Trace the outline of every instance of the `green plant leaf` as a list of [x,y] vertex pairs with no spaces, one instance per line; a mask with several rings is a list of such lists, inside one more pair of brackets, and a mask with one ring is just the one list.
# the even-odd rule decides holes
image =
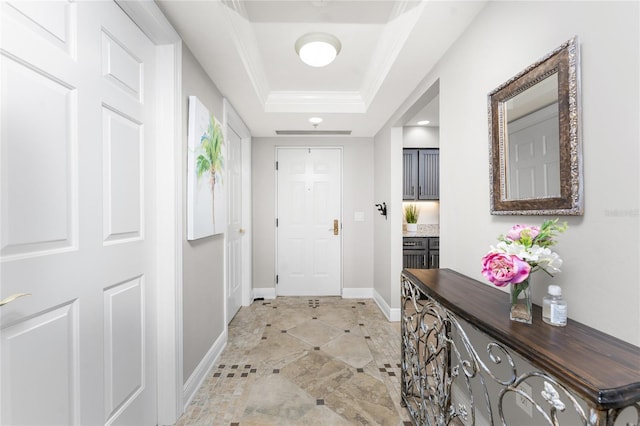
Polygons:
[[197,157],[197,176],[200,177],[205,173],[209,172],[213,177],[217,176],[222,177],[224,168],[224,163],[222,155],[222,147],[224,144],[224,140],[221,128],[212,115],[209,120],[208,128],[202,136],[200,142],[203,153]]
[[408,224],[409,223],[417,223],[418,217],[418,210],[416,205],[414,204],[409,204],[405,209],[405,218]]

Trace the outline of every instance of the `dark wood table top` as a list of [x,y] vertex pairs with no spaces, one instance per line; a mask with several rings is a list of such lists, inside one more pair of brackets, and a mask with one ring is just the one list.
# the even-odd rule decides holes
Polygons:
[[583,397],[591,404],[601,409],[618,408],[640,401],[640,347],[631,344],[570,319],[565,327],[554,327],[543,322],[541,308],[533,305],[533,324],[523,324],[509,320],[509,297],[506,293],[449,269],[405,269],[402,273],[424,292],[452,312],[495,340],[512,349],[536,367],[550,374]]

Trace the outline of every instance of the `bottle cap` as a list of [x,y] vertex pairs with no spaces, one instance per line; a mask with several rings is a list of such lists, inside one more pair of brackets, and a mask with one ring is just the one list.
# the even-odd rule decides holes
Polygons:
[[556,296],[560,296],[562,293],[561,288],[557,285],[549,285],[548,288],[548,293],[551,295]]

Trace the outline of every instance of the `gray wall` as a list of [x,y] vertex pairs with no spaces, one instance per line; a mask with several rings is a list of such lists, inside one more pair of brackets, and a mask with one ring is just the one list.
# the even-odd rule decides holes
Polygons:
[[[490,2],[466,31],[453,45],[398,112],[375,138],[376,152],[392,148],[389,127],[435,82],[440,78],[440,235],[440,264],[484,282],[480,272],[480,260],[497,237],[515,223],[539,223],[547,217],[525,216],[493,216],[489,214],[489,186],[487,94],[504,82],[573,36],[579,35],[582,60],[582,118],[585,195],[585,214],[581,217],[564,217],[570,226],[556,247],[564,262],[563,270],[553,281],[561,286],[569,305],[569,317],[634,344],[640,345],[640,269],[640,222],[639,205],[640,193],[639,142],[639,63],[640,39],[638,2]],[[388,160],[376,154],[376,177],[399,184],[402,175],[389,169]],[[534,277],[534,302],[539,303],[548,283],[544,276]],[[375,265],[389,259],[391,251],[379,246],[376,238]],[[375,236],[389,225],[376,222]],[[384,277],[375,276],[376,285],[384,286]],[[401,270],[392,270],[390,276],[397,276]]]
[[[253,138],[252,144],[253,238],[253,266],[254,288],[274,288],[275,266],[275,147],[280,146],[323,146],[342,147],[343,151],[343,288],[373,288],[373,239],[372,234],[374,217],[379,216],[374,206],[373,191],[373,142],[370,138],[318,137],[288,137],[286,138]],[[354,222],[354,212],[365,212],[364,222]]]
[[[384,201],[388,206],[388,220],[378,217],[375,222],[374,237],[374,263],[375,267],[374,282],[374,289],[378,296],[383,298],[389,308],[397,310],[400,306],[400,289],[399,280],[402,267],[402,223],[403,219],[402,196],[402,128],[391,129],[387,126],[374,137],[374,155],[375,161],[374,196],[377,203]],[[389,317],[392,312],[385,312]]]
[[187,46],[183,44],[182,90],[183,112],[183,174],[183,234],[185,238],[183,245],[183,375],[185,383],[219,336],[223,333],[225,328],[224,309],[224,281],[223,277],[224,257],[224,239],[223,234],[187,242],[187,214],[186,205],[187,190],[186,181],[188,114],[188,96],[193,95],[197,96],[215,117],[222,123],[223,99],[215,85],[205,73]]

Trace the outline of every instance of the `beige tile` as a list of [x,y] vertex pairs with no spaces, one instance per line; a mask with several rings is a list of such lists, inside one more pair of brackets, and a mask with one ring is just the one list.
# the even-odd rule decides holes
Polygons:
[[286,333],[275,332],[267,335],[265,340],[261,340],[259,346],[251,351],[249,355],[254,364],[271,363],[276,363],[280,361],[293,358],[297,358],[302,355],[311,348],[310,345]]
[[336,297],[281,297],[275,300],[254,303],[250,306],[241,308],[229,326],[228,344],[177,425],[228,425],[238,422],[241,426],[254,425],[337,425],[365,424],[374,425],[401,425],[409,419],[407,411],[400,406],[400,379],[397,365],[400,361],[399,323],[389,323],[373,301],[367,299],[347,300]]
[[305,342],[314,347],[321,346],[335,338],[344,334],[344,330],[335,327],[318,320],[311,319],[287,331],[287,334],[295,337]]
[[322,406],[317,406],[312,410],[309,411],[304,417],[300,419],[301,421],[300,425],[327,426],[349,426],[353,424],[343,417],[339,415],[324,405]]
[[312,351],[305,356],[290,364],[280,372],[287,377],[294,383],[311,395],[318,399],[323,399],[345,383],[353,378],[354,374],[353,370],[347,365],[319,351]]
[[358,320],[357,315],[357,311],[351,308],[340,306],[324,304],[317,309],[316,316],[319,320],[341,329],[353,329],[357,328]]
[[320,347],[322,350],[328,354],[346,363],[355,368],[362,368],[371,362],[373,358],[367,344],[362,336],[349,333],[345,333]]
[[384,384],[366,374],[358,374],[357,380],[353,380],[346,383],[329,396],[326,401],[326,405],[334,411],[346,418],[354,424],[389,425],[398,425],[400,418]]
[[306,415],[309,411],[316,407],[317,403],[316,399],[312,397],[299,387],[280,374],[272,374],[256,381],[251,388],[244,412],[242,422],[255,421],[263,416],[271,420],[300,422],[300,419]]

